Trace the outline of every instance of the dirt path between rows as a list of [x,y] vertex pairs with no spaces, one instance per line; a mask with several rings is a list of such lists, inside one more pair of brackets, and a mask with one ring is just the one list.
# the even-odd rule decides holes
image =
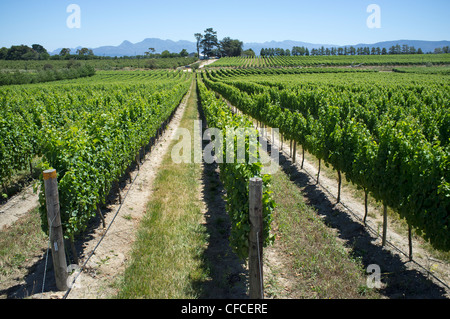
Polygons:
[[211,59],[207,60],[203,60],[200,65],[199,68],[203,68],[208,65],[213,63],[218,60],[216,59]]
[[38,192],[34,193],[32,184],[20,192],[9,199],[7,202],[0,206],[0,230],[11,225],[16,221],[22,216],[38,206],[39,202]]
[[[134,239],[135,233],[141,220],[145,213],[148,200],[152,193],[152,185],[161,162],[167,152],[178,127],[188,101],[191,90],[189,90],[164,133],[157,141],[151,152],[147,154],[144,162],[132,176],[133,183],[128,185],[123,191],[123,203],[118,214],[103,240],[87,263],[86,270],[81,273],[67,297],[67,299],[107,298],[115,295],[115,290],[112,285],[125,270],[126,264]],[[103,235],[104,230],[100,227],[95,232],[94,238],[83,245],[84,256],[80,261],[81,265],[97,244],[99,237]],[[120,205],[115,204],[107,208],[111,211],[106,217],[107,226]]]

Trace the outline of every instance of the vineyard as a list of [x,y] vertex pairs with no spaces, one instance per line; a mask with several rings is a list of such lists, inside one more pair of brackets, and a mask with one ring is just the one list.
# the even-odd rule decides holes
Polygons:
[[[57,170],[59,176],[60,202],[65,236],[72,239],[86,228],[88,221],[96,214],[98,205],[104,202],[106,196],[143,150],[159,132],[160,128],[165,124],[189,88],[191,77],[188,73],[160,71],[150,72],[120,73],[112,75],[106,72],[98,76],[94,81],[86,79],[71,83],[50,85],[38,85],[26,87],[18,86],[4,88],[1,93],[0,124],[2,134],[1,147],[0,177],[6,193],[5,184],[14,171],[27,167],[34,157],[43,156],[42,169],[51,167]],[[45,207],[45,195],[41,193],[42,220],[45,230],[47,222]]]
[[244,57],[228,57],[222,58],[218,61],[207,67],[212,68],[228,67],[233,68],[255,68],[278,67],[299,67],[352,66],[393,66],[391,65],[402,66],[424,65],[428,64],[437,65],[446,65],[450,64],[450,54],[433,54],[425,55],[393,55],[373,56],[361,55],[339,56],[298,56]]
[[[33,171],[33,163],[38,162],[38,170],[56,169],[63,236],[73,244],[81,239],[96,217],[106,226],[100,207],[107,207],[109,194],[120,194],[119,182],[125,178],[130,181],[133,170],[139,169],[143,159],[154,156],[152,151],[156,144],[170,151],[173,135],[161,136],[183,104],[192,120],[203,119],[205,127],[219,129],[224,137],[238,129],[245,131],[244,146],[245,158],[256,157],[258,162],[238,162],[238,137],[233,137],[232,147],[214,148],[216,158],[234,158],[233,162],[218,162],[216,167],[197,166],[193,163],[175,165],[173,159],[159,152],[162,163],[157,167],[148,206],[137,219],[141,224],[131,230],[137,237],[122,235],[133,248],[125,271],[115,295],[121,298],[187,298],[206,295],[195,292],[200,283],[216,287],[212,291],[226,291],[219,296],[234,297],[229,286],[245,280],[242,274],[213,275],[215,267],[232,268],[222,261],[235,258],[241,262],[249,257],[249,180],[254,177],[262,178],[262,242],[265,249],[280,249],[273,258],[285,270],[270,272],[271,277],[293,271],[295,279],[308,283],[308,292],[289,296],[313,296],[317,298],[339,298],[339,293],[330,288],[330,278],[338,277],[335,290],[346,282],[351,283],[353,291],[345,296],[372,296],[361,279],[365,274],[360,268],[372,263],[350,255],[348,246],[336,242],[337,235],[308,233],[327,226],[303,201],[306,191],[288,182],[301,175],[307,153],[319,167],[315,180],[319,185],[322,164],[336,175],[335,182],[338,186],[333,209],[341,203],[344,181],[363,192],[364,226],[369,213],[368,197],[383,206],[382,247],[386,245],[387,208],[393,211],[407,226],[410,244],[409,261],[413,261],[412,234],[445,256],[450,250],[450,92],[448,73],[450,54],[370,56],[247,57],[223,58],[198,70],[149,70],[123,70],[128,67],[141,69],[141,61],[96,61],[97,74],[87,77],[24,85],[5,85],[0,88],[0,179],[4,201],[9,200],[9,186],[19,170]],[[278,141],[272,134],[270,154],[278,146],[290,144],[290,162],[296,171],[290,176],[262,174],[261,147],[263,137],[259,136],[257,147],[252,149],[249,136],[258,136],[266,127],[279,129]],[[200,203],[207,202],[207,195],[225,203],[209,209],[216,212],[222,209],[226,215],[213,222],[220,235],[216,238],[206,221],[198,221]],[[311,248],[323,240],[333,240],[332,247],[319,251],[309,250],[299,238],[290,239],[281,229],[295,223],[307,235]],[[49,231],[44,180],[41,174],[38,180],[40,225],[47,236]],[[231,251],[219,251],[206,262],[205,252],[220,241],[230,247]],[[285,209],[299,214],[287,222],[281,209],[289,199],[296,201]],[[208,168],[210,186],[200,194],[198,180],[205,181]],[[396,66],[391,72],[380,72],[375,68],[362,66]],[[273,282],[264,281],[264,285],[275,290]],[[286,194],[277,190],[282,180]],[[309,256],[311,261],[302,260],[301,254]],[[296,164],[297,146],[301,155]],[[331,277],[316,279],[329,272]],[[2,266],[13,262],[0,260]],[[426,63],[438,66],[426,69]],[[195,224],[183,225],[184,219]],[[169,214],[162,213],[167,205]],[[188,265],[181,271],[183,261]],[[101,68],[122,70],[97,70]]]
[[306,150],[337,171],[341,182],[341,174],[386,205],[393,208],[437,248],[450,250],[450,208],[449,157],[450,119],[448,111],[450,92],[447,79],[412,77],[391,77],[379,74],[329,74],[297,76],[274,76],[254,75],[228,76],[228,71],[213,71],[206,73],[205,81],[208,86],[215,90],[244,112],[271,127],[279,128],[281,134],[289,140],[294,140]]

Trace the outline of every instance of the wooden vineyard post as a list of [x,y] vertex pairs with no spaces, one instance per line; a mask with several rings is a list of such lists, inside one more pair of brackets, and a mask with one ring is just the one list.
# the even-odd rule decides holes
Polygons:
[[413,253],[412,238],[412,226],[410,225],[408,225],[408,235],[409,251],[409,261],[412,261],[413,257]]
[[319,184],[319,179],[321,168],[321,160],[319,157],[319,164],[318,168],[317,179],[316,183]]
[[341,193],[341,189],[342,181],[341,172],[342,171],[338,170],[338,188],[337,203],[340,203]]
[[302,158],[301,169],[303,169],[305,156],[305,150],[303,144],[302,147]]
[[292,157],[292,140],[290,140],[290,157]]
[[383,223],[382,240],[382,246],[384,247],[386,243],[387,229],[387,207],[386,203],[383,202]]
[[296,163],[296,142],[294,139],[293,146],[293,163]]
[[249,218],[250,222],[249,245],[249,291],[250,299],[263,299],[264,292],[263,291],[263,266],[262,262],[263,252],[263,230],[262,207],[262,179],[255,177],[250,179],[249,190]]
[[49,233],[51,247],[55,278],[57,288],[62,291],[67,290],[67,280],[68,276],[66,259],[62,226],[60,215],[60,209],[56,170],[54,169],[43,171],[46,202]]
[[363,217],[364,226],[366,226],[366,220],[368,213],[368,192],[367,188],[364,188],[365,197],[364,204],[365,210],[364,219]]

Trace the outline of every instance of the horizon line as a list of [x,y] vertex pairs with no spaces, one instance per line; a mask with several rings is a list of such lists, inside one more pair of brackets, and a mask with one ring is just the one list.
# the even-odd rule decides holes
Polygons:
[[[386,40],[370,43],[366,43],[362,42],[342,45],[338,44],[320,43],[315,43],[298,40],[287,39],[285,40],[270,40],[262,42],[246,42],[242,41],[244,45],[247,44],[263,44],[275,42],[281,43],[284,42],[301,42],[307,44],[314,45],[318,45],[340,47],[350,46],[365,45],[372,45],[387,42],[411,41],[426,42],[450,42],[450,40],[426,40],[408,39]],[[86,47],[89,49],[95,49],[103,47],[117,47],[125,42],[129,42],[133,45],[138,44],[147,40],[152,40],[150,39],[165,41],[170,41],[176,43],[185,41],[190,43],[195,44],[195,41],[193,41],[182,39],[178,40],[149,37],[137,42],[132,42],[128,40],[123,40],[117,45],[102,45],[95,47],[90,47],[78,45],[71,48]],[[51,51],[53,52],[64,47],[59,47]]]

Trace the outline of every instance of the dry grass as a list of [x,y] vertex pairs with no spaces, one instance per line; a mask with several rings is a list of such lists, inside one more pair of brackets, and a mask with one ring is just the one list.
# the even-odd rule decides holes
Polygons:
[[277,238],[276,248],[281,250],[281,254],[286,258],[283,272],[290,272],[294,282],[290,284],[292,288],[289,298],[370,298],[377,297],[376,293],[366,287],[366,277],[361,262],[350,255],[348,250],[341,241],[337,240],[335,232],[325,224],[313,209],[305,204],[300,190],[280,169],[273,177],[273,190],[277,203],[275,211],[274,225],[276,230]]
[[35,256],[40,255],[47,246],[48,237],[44,233],[41,228],[41,220],[38,209],[34,209],[30,213],[26,214],[9,227],[4,227],[0,232],[0,289],[1,291],[7,281],[13,278],[18,278],[24,276],[32,260]]

